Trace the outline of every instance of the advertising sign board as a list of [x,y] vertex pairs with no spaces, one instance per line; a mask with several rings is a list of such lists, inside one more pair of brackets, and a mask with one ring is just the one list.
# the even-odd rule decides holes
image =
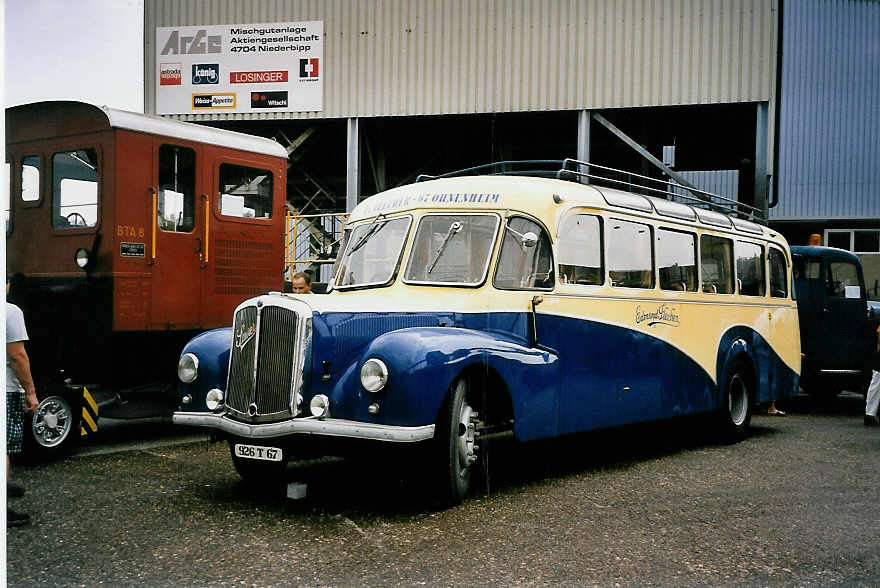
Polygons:
[[216,111],[248,113],[259,112],[298,112],[323,110],[323,20],[306,22],[162,27],[156,28],[157,73],[156,114],[186,114]]

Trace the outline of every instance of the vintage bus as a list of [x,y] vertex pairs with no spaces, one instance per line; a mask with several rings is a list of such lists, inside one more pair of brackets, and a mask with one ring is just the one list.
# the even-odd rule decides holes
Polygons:
[[762,225],[715,209],[700,193],[695,205],[604,186],[581,162],[565,161],[552,179],[523,173],[441,177],[388,190],[363,200],[351,214],[331,293],[325,296],[272,293],[247,300],[236,309],[232,328],[210,331],[189,341],[178,363],[182,408],[173,416],[176,423],[206,427],[229,444],[235,468],[246,479],[282,474],[285,462],[326,446],[335,452],[351,443],[422,444],[443,501],[454,505],[469,492],[483,436],[511,430],[516,439],[527,441],[640,422],[702,414],[716,418],[719,432],[730,439],[744,436],[755,407],[797,393],[800,361],[797,307],[792,297],[791,256],[784,237]]
[[230,324],[232,311],[245,298],[282,287],[282,245],[287,151],[273,140],[81,103],[60,101],[29,104],[6,109],[6,158],[10,179],[10,202],[6,219],[7,276],[11,276],[9,300],[22,306],[30,337],[28,349],[41,403],[26,437],[37,449],[56,450],[97,427],[95,415],[126,417],[170,413],[176,405],[174,365],[183,345],[197,332]]

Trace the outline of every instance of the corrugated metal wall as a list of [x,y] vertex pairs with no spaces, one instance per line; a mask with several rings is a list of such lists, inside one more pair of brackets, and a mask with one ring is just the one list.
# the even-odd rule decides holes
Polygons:
[[787,0],[784,4],[782,86],[780,114],[779,205],[771,211],[771,220],[822,218],[880,218],[880,2],[860,0]]
[[254,23],[317,20],[324,21],[324,111],[319,113],[261,113],[257,115],[203,114],[182,116],[188,120],[243,118],[321,118],[589,109],[669,105],[769,101],[775,74],[775,0],[248,0],[145,0],[145,110],[155,113],[155,27],[182,25]]

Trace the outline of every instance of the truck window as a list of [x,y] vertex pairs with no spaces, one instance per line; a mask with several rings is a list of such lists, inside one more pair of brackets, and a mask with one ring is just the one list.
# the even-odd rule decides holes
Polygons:
[[601,285],[604,281],[604,269],[602,263],[602,226],[600,218],[593,215],[578,214],[570,216],[563,221],[559,234],[559,264],[560,278],[563,283],[571,283],[585,285]]
[[[505,223],[503,240],[494,282],[495,287],[502,289],[543,289],[552,288],[554,284],[553,263],[550,240],[543,228],[535,222],[522,217],[511,217]],[[536,237],[537,241],[532,241],[531,237]]]
[[160,229],[171,232],[191,232],[194,226],[195,216],[195,153],[193,149],[172,145],[162,145],[159,149],[159,176],[158,209],[157,222]]
[[98,203],[98,186],[99,176],[97,150],[89,148],[55,153],[52,160],[53,194],[53,227],[58,229],[94,227],[97,223]]
[[273,179],[271,171],[225,163],[220,165],[219,175],[220,197],[220,213],[224,216],[247,218],[268,219],[272,217],[272,205]]
[[860,286],[858,278],[858,273],[856,265],[848,262],[830,262],[826,284],[829,296],[842,298],[846,297],[846,286]]

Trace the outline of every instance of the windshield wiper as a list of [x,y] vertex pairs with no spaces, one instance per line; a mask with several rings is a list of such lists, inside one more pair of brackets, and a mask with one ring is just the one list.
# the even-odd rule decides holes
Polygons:
[[378,223],[379,220],[384,218],[386,214],[380,214],[373,220],[364,233],[352,247],[349,252],[350,254],[355,252],[366,244],[372,236],[380,230],[387,222],[380,225]]
[[455,221],[450,225],[449,229],[428,268],[427,273],[431,273],[445,250],[452,236],[453,236],[462,230],[462,223],[459,221]]

